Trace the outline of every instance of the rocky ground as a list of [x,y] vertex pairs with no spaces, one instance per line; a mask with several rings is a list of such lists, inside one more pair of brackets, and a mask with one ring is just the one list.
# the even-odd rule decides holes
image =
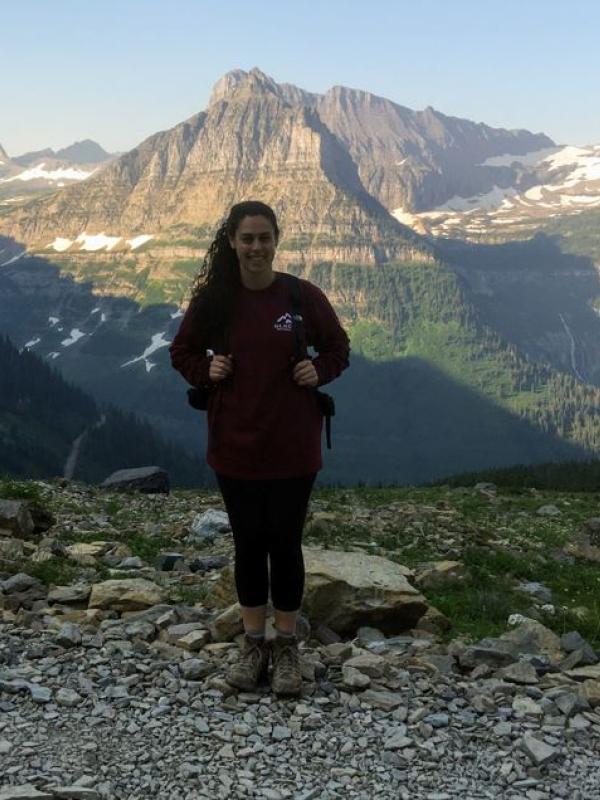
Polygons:
[[[232,592],[232,545],[218,496],[209,492],[127,496],[67,482],[4,486],[0,514],[0,800],[23,798],[391,798],[439,800],[479,798],[593,800],[600,797],[600,663],[595,627],[597,599],[588,589],[599,576],[592,498],[580,507],[576,496],[503,496],[494,489],[315,493],[306,532],[307,589],[298,627],[304,684],[301,698],[276,698],[267,684],[251,694],[233,690],[223,678],[238,651],[241,623]],[[481,599],[482,609],[471,609],[474,596]],[[580,630],[564,624],[580,619]]]

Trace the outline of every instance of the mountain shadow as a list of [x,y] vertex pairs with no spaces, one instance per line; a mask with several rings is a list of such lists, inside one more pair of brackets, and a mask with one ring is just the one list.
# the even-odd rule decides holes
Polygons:
[[0,373],[2,380],[0,395],[0,474],[31,478],[49,478],[63,475],[88,482],[98,482],[117,469],[158,464],[168,471],[172,481],[178,485],[196,486],[205,470],[197,456],[195,460],[181,448],[174,447],[163,440],[154,428],[137,416],[106,405],[100,408],[88,394],[66,381],[58,372],[36,355],[25,350],[19,352],[7,336],[0,335]]
[[460,463],[460,471],[553,461],[589,459],[593,455],[584,448],[541,430],[526,420],[502,408],[481,394],[456,382],[424,360],[413,357],[378,364],[355,355],[351,367],[331,386],[338,407],[333,422],[333,450],[326,455],[326,467],[320,475],[321,482],[343,483],[364,482],[368,484],[385,483],[418,484],[455,473]]
[[481,322],[496,330],[505,340],[512,343],[533,360],[550,363],[557,369],[571,373],[579,380],[600,386],[600,279],[593,259],[564,251],[561,237],[538,232],[529,240],[508,242],[500,244],[476,244],[458,240],[436,240],[437,255],[461,277],[466,285],[471,302],[478,309]]
[[[321,482],[418,483],[461,471],[539,461],[585,459],[592,451],[547,432],[558,429],[558,419],[567,421],[579,415],[596,415],[600,404],[597,396],[575,394],[569,385],[552,387],[564,405],[538,408],[537,382],[523,372],[523,410],[536,420],[528,422],[454,379],[424,359],[408,357],[377,363],[353,354],[350,368],[330,389],[338,399],[338,412],[334,420],[334,450],[327,452]],[[43,258],[26,256],[0,268],[0,327],[18,346],[42,357],[67,379],[90,394],[97,403],[109,403],[141,417],[173,446],[181,446],[193,458],[203,457],[205,446],[205,416],[187,406],[185,380],[171,368],[167,346],[179,328],[181,312],[169,304],[141,307],[129,298],[94,295],[91,283],[78,283]],[[436,290],[441,298],[418,310],[422,317],[450,311],[449,285],[443,281]],[[410,316],[423,295],[404,295],[403,311]],[[496,359],[494,370],[508,369],[511,363]],[[419,280],[430,281],[435,277],[419,273]],[[572,430],[567,423],[560,430]],[[588,440],[595,441],[594,430]],[[488,358],[496,357],[491,349]]]

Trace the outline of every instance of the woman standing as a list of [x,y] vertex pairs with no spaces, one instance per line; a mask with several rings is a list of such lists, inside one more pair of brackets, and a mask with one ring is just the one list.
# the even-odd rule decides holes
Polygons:
[[[284,276],[272,268],[280,233],[272,208],[255,200],[235,204],[206,253],[203,267],[194,284],[191,302],[170,348],[172,364],[192,386],[211,390],[207,413],[208,429],[207,462],[214,470],[231,523],[235,547],[235,581],[245,632],[240,658],[226,676],[231,685],[250,691],[267,672],[270,654],[273,660],[272,689],[278,694],[299,694],[301,686],[295,625],[303,594],[305,573],[301,545],[302,531],[313,483],[322,464],[321,449],[322,417],[312,388],[331,382],[348,366],[349,340],[324,293],[309,281],[301,280],[306,344],[314,346],[317,357],[296,359],[290,293]],[[271,649],[265,639],[265,620],[269,589],[268,559],[276,636]]]

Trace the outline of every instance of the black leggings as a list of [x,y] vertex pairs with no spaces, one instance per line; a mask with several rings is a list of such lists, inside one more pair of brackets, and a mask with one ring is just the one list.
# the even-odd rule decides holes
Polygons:
[[270,562],[271,597],[274,608],[284,611],[294,611],[300,608],[304,587],[304,564],[301,546],[302,533],[309,500],[316,474],[292,478],[269,480],[243,480],[216,474],[217,479],[231,523],[235,546],[235,583],[239,601],[242,606],[258,606],[267,604],[269,590],[268,555]]

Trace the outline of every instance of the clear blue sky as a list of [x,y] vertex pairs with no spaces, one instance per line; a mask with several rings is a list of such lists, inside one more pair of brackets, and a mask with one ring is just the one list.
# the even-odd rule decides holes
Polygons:
[[0,142],[11,156],[48,146],[58,148],[84,138],[93,138],[108,150],[127,150],[156,131],[164,130],[206,107],[213,83],[229,69],[258,67],[279,82],[288,82],[319,93],[336,84],[365,89],[417,110],[430,105],[447,114],[497,126],[543,131],[560,144],[600,143],[600,4],[595,0],[374,0],[254,0],[4,0],[0,5],[2,80],[0,87]]

